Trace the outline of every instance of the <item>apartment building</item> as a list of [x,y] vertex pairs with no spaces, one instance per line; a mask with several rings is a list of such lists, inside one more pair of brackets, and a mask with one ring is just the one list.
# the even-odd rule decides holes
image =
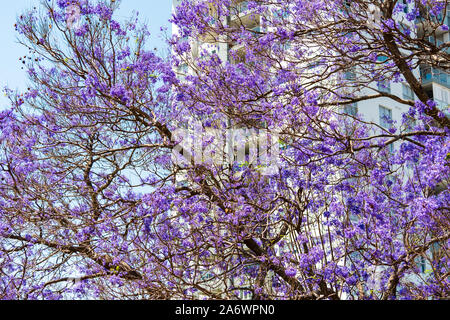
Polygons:
[[[365,120],[374,122],[384,127],[389,125],[388,119],[398,124],[401,123],[403,113],[407,111],[409,107],[395,101],[389,98],[381,98],[373,100],[365,101],[344,107],[344,112],[352,114],[360,114]],[[450,75],[442,70],[425,65],[421,65],[419,68],[413,71],[417,78],[420,78],[430,98],[435,100],[437,104],[444,112],[448,112],[448,106],[450,102]],[[202,51],[204,51],[217,54],[222,61],[240,62],[244,60],[245,51],[242,45],[227,43],[218,39],[217,35],[211,34],[207,34],[201,39],[190,39],[192,51],[192,58],[197,58]],[[247,9],[249,1],[237,0],[236,5],[231,12],[232,14],[223,23],[230,25],[238,25],[243,24],[247,30],[251,30],[257,32],[261,31],[261,17]],[[381,91],[385,91],[396,96],[411,100],[415,99],[414,93],[407,83],[401,83],[387,82],[381,85],[379,84],[373,84]],[[436,33],[436,37],[430,37],[429,41],[438,45],[450,41],[450,32],[441,29]],[[420,36],[426,28],[423,18],[418,18],[413,25],[408,26]],[[404,15],[408,13],[411,5],[404,1],[405,6]],[[450,15],[447,13],[444,20],[450,25]],[[173,0],[174,9],[180,2],[180,0]],[[184,72],[188,71],[185,64],[180,68]],[[177,33],[177,27],[173,26],[174,33]],[[211,6],[211,12],[215,11]],[[213,21],[210,23],[217,23],[217,21]]]

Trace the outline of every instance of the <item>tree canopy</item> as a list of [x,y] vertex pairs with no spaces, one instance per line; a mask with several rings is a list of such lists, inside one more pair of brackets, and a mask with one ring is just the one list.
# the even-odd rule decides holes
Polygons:
[[[121,1],[43,1],[42,5],[19,16],[16,27],[21,43],[29,49],[29,55],[22,58],[29,77],[29,89],[23,93],[7,91],[12,107],[0,113],[0,299],[100,298],[105,299],[261,299],[440,299],[449,297],[449,173],[450,147],[448,110],[431,99],[417,71],[421,65],[449,72],[448,44],[429,39],[447,30],[447,1],[417,0],[354,0],[263,0],[242,2],[229,0],[182,0],[171,18],[178,32],[168,39],[173,53],[166,58],[149,49],[147,28],[134,17],[124,23],[113,16]],[[262,160],[260,147],[255,155],[244,146],[244,162],[235,157],[209,162],[207,157],[222,156],[219,136],[238,130],[272,138],[271,158],[276,156],[275,170]],[[406,107],[401,122],[380,125],[344,111],[345,105],[384,98]],[[407,84],[415,95],[411,100],[380,88],[386,81]],[[179,146],[192,134],[198,141],[194,151]],[[250,141],[232,136],[231,149]],[[177,152],[192,156],[182,163],[173,160]],[[227,59],[217,51],[225,46]]]

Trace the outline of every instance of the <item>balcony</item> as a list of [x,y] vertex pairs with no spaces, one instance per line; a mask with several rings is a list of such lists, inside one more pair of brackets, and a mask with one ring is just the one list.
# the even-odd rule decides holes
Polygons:
[[450,89],[450,75],[443,71],[435,68],[433,68],[426,66],[421,66],[420,69],[420,73],[423,85],[426,85],[434,82],[444,86]]

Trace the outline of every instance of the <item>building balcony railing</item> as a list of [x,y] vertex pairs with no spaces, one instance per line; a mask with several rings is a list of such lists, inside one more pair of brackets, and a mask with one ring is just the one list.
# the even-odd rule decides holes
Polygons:
[[450,88],[450,75],[447,73],[441,70],[435,68],[427,67],[421,67],[420,69],[420,73],[422,81],[422,84],[428,84],[434,82]]

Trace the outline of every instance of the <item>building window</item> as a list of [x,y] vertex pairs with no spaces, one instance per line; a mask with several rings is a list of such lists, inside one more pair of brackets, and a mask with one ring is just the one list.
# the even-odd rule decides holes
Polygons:
[[358,113],[358,110],[357,103],[352,103],[344,106],[344,114],[350,115],[351,116],[356,117]]
[[355,81],[356,79],[356,74],[354,68],[351,68],[344,73],[344,78],[347,80],[351,81]]
[[[389,128],[392,127],[392,110],[382,106],[379,106],[380,124],[381,126],[385,128]],[[392,142],[388,147],[389,147],[389,151],[392,152],[394,151],[394,147]]]
[[443,89],[436,88],[436,96],[438,104],[442,106],[442,107],[446,107],[447,106],[449,101],[448,97],[448,93],[447,90]]
[[382,106],[379,106],[380,125],[385,128],[390,128],[392,125],[392,110]]
[[425,273],[426,271],[426,261],[424,257],[422,256],[421,256],[417,258],[417,264],[421,273]]
[[414,93],[412,89],[408,85],[404,84],[402,85],[403,91],[403,98],[406,100],[414,100]]
[[384,80],[377,83],[378,90],[381,92],[389,93],[391,92],[390,83],[388,80]]

